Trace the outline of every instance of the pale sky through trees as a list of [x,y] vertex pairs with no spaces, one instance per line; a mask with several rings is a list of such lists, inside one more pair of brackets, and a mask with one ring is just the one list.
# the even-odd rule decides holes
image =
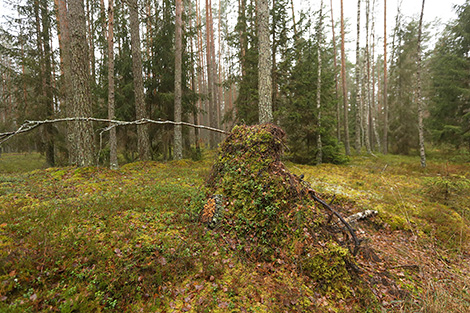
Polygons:
[[[457,17],[453,6],[465,4],[465,0],[426,0],[424,12],[424,22],[427,23],[435,22],[438,18],[441,22],[440,26],[436,26],[432,31],[433,36],[427,48],[430,49],[439,36],[446,22]],[[387,3],[387,24],[388,44],[391,45],[391,39],[393,31],[397,9],[397,3],[401,1],[401,11],[405,18],[404,22],[409,22],[410,18],[414,18],[418,21],[422,0],[388,0]],[[346,46],[348,58],[350,62],[355,63],[355,44],[357,4],[357,0],[343,0],[346,25]],[[376,11],[373,15],[375,22],[376,43],[377,47],[383,47],[383,0],[375,0],[376,4]],[[298,15],[300,10],[305,10],[318,11],[321,0],[294,0],[294,5]],[[5,22],[4,16],[17,16],[17,14],[5,0],[0,0],[0,24]],[[334,17],[337,24],[337,31],[339,35],[340,0],[333,0]],[[330,15],[330,8],[329,1],[325,1],[325,5],[326,11],[324,11],[325,17],[328,21],[324,24],[328,26]],[[365,23],[365,2],[362,6],[362,12],[361,23]],[[325,26],[326,37],[331,40],[331,28]],[[229,10],[229,20],[236,21],[236,16],[230,19],[234,11],[236,15],[236,9]],[[232,8],[236,8],[236,1],[231,0],[233,3]],[[361,38],[361,46],[365,43],[365,39]],[[381,50],[378,48],[376,55],[381,54]],[[374,0],[371,0],[371,11]],[[215,28],[217,21],[215,17],[214,22]],[[362,36],[365,36],[365,32],[362,32]]]
[[[437,40],[444,26],[449,20],[457,18],[455,13],[454,6],[464,4],[466,0],[426,0],[424,11],[424,23],[430,23],[440,19],[441,25],[435,31],[430,44],[432,44]],[[405,22],[409,22],[410,17],[418,20],[421,9],[422,0],[387,0],[387,30],[388,44],[391,45],[391,38],[395,24],[395,19],[397,11],[397,3],[401,1],[401,11],[405,18]],[[343,0],[346,24],[346,40],[348,43],[346,46],[349,61],[355,63],[355,43],[357,10],[357,0]],[[375,19],[375,28],[376,38],[379,39],[377,47],[383,47],[383,20],[384,16],[383,11],[383,0],[376,0],[376,10],[373,16]],[[317,11],[320,4],[320,0],[293,0],[299,4],[297,10],[310,8],[314,11]],[[337,31],[339,35],[340,0],[333,0],[333,11],[335,22],[337,22]],[[365,28],[365,2],[361,4],[361,23]],[[325,4],[328,11],[324,13],[330,18],[330,7],[329,2]],[[365,40],[363,37],[361,46],[365,45]],[[370,0],[372,13],[372,4],[374,0]],[[365,32],[362,32],[362,36],[365,36]],[[381,50],[376,50],[380,54]]]

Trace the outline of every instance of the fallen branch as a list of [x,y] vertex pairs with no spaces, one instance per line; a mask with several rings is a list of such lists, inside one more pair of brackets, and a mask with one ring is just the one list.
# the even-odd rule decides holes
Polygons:
[[[307,189],[309,195],[316,201],[331,212],[334,215],[343,223],[351,235],[354,241],[354,249],[351,251],[353,255],[356,255],[360,246],[360,241],[357,237],[354,230],[350,224],[347,219],[343,218],[339,213],[332,208],[330,204],[332,204],[336,198],[334,197],[329,204],[324,201],[318,197],[317,197],[315,192],[311,187],[309,183],[304,180],[303,179],[303,175],[300,175],[300,180],[304,185]],[[328,221],[329,223],[331,220],[331,216]]]
[[356,255],[358,251],[360,245],[360,241],[357,237],[354,230],[348,222],[336,211],[329,205],[324,201],[315,195],[315,193],[313,189],[309,189],[308,192],[311,197],[316,201],[321,204],[337,217],[345,226],[348,230],[352,237],[354,241],[354,246],[355,244],[353,251],[351,251],[353,255]]
[[139,120],[133,121],[124,121],[108,119],[88,117],[70,117],[68,118],[62,118],[49,120],[37,121],[26,121],[15,131],[0,133],[0,145],[10,139],[14,136],[19,134],[28,132],[42,125],[46,124],[50,124],[64,122],[80,121],[91,122],[95,122],[108,123],[112,125],[110,125],[100,131],[100,140],[103,133],[109,130],[118,126],[138,125],[147,124],[165,124],[180,125],[187,126],[195,128],[204,129],[224,134],[229,134],[229,132],[219,129],[212,127],[202,125],[198,125],[185,122],[177,122],[166,120],[155,120],[144,118]]

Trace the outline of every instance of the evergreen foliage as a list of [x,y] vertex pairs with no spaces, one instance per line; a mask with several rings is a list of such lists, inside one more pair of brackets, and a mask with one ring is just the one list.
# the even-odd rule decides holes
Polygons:
[[470,4],[468,1],[457,9],[458,19],[453,23],[448,25],[444,33],[439,39],[434,49],[431,62],[432,84],[432,99],[429,110],[430,116],[428,123],[434,140],[437,142],[451,144],[458,148],[465,144],[468,148],[470,144],[470,78],[468,74],[470,71],[470,57],[469,53],[470,43]]

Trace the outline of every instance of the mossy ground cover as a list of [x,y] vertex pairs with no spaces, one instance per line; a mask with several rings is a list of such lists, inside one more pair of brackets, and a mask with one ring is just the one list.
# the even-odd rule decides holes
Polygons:
[[[363,248],[355,261],[361,271],[357,276],[332,270],[318,279],[319,267],[327,268],[330,261],[340,263],[346,251],[332,242],[324,245],[331,257],[314,259],[309,263],[290,263],[274,253],[265,258],[250,259],[250,254],[237,248],[242,244],[218,227],[209,230],[200,220],[200,207],[193,205],[207,200],[206,188],[202,188],[216,159],[207,156],[202,162],[187,161],[132,163],[114,171],[103,168],[55,168],[32,171],[2,170],[0,185],[0,312],[97,312],[101,311],[150,312],[293,312],[297,311],[326,312],[379,312],[383,309],[392,312],[407,312],[425,307],[428,312],[466,312],[470,308],[468,239],[469,233],[469,195],[467,182],[470,177],[470,164],[429,159],[427,170],[419,168],[419,158],[390,156],[368,157],[353,157],[350,163],[338,166],[326,164],[314,167],[287,163],[286,168],[297,175],[304,174],[304,179],[328,201],[336,195],[335,208],[344,215],[367,209],[377,209],[380,215],[354,226],[363,240]],[[320,279],[335,279],[337,274],[344,280],[345,291],[329,290]],[[9,157],[10,166],[15,167],[15,157],[3,154],[1,158]]]

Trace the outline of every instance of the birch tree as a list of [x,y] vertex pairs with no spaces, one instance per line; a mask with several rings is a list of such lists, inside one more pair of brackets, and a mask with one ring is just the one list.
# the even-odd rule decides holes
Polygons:
[[425,2],[425,0],[423,0],[422,3],[421,11],[418,29],[417,55],[417,90],[418,112],[418,130],[419,142],[420,160],[422,168],[426,167],[426,157],[424,143],[424,126],[423,122],[424,110],[424,103],[422,97],[422,83],[421,79],[422,61],[422,53],[421,49],[422,31],[423,17]]

